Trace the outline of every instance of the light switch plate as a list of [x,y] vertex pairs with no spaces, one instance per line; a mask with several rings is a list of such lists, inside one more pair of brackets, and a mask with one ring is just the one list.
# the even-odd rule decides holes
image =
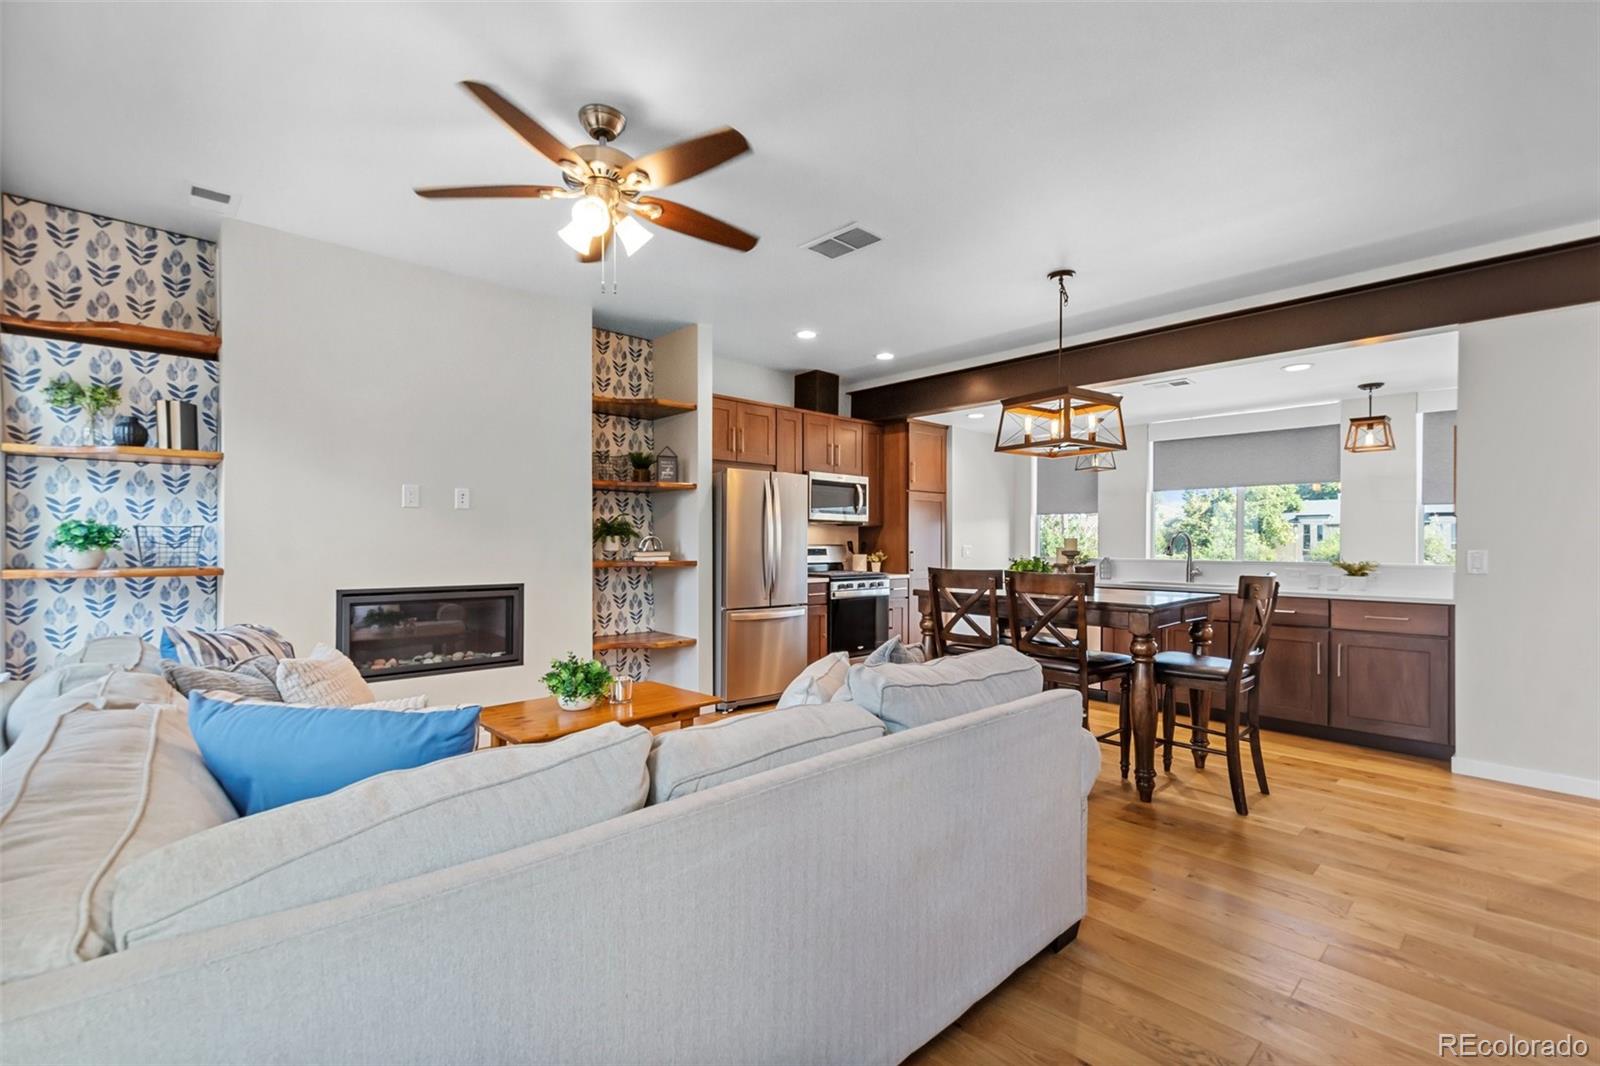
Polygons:
[[455,509],[470,509],[471,504],[470,497],[470,489],[462,487],[455,488],[453,497]]
[[970,558],[973,553],[973,546],[970,544],[962,544],[962,558]]
[[1489,552],[1485,549],[1473,549],[1466,552],[1466,563],[1467,573],[1477,575],[1487,574],[1489,570]]
[[420,489],[418,484],[402,484],[401,501],[400,507],[405,508],[420,508]]

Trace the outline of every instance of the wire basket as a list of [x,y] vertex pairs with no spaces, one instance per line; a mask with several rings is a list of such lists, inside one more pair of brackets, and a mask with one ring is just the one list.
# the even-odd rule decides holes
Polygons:
[[202,565],[202,539],[205,526],[200,525],[134,525],[134,566],[156,568],[179,567],[196,567]]
[[593,480],[628,480],[631,468],[627,456],[595,451],[593,455]]

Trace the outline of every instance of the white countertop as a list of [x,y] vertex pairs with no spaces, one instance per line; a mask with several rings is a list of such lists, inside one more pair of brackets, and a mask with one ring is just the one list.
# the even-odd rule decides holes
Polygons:
[[[1406,603],[1452,605],[1453,597],[1409,593],[1399,590],[1386,590],[1381,583],[1358,591],[1340,589],[1280,587],[1280,595],[1310,598]],[[1118,581],[1114,579],[1095,582],[1097,587],[1178,591],[1199,591],[1216,593],[1236,594],[1238,590],[1237,582],[1229,585],[1198,582],[1187,584],[1177,582]]]

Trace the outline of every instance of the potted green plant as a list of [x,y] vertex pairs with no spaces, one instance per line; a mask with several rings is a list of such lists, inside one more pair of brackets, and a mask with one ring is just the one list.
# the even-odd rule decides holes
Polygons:
[[655,459],[654,453],[641,451],[629,451],[628,460],[632,469],[632,481],[637,482],[647,482],[651,480],[650,472]]
[[1378,568],[1378,563],[1371,561],[1348,562],[1341,560],[1335,560],[1332,564],[1346,575],[1341,583],[1341,587],[1358,591],[1365,588],[1368,583],[1368,579]]
[[867,566],[869,571],[874,572],[879,572],[887,558],[886,552],[881,551],[874,551],[867,556]]
[[620,552],[625,541],[633,539],[639,535],[638,529],[627,516],[617,516],[610,518],[595,518],[593,524],[593,541],[599,545],[604,553],[614,556]]
[[1008,569],[1017,572],[1031,572],[1048,573],[1054,570],[1053,565],[1047,560],[1039,556],[1011,558]]
[[107,548],[117,545],[125,535],[125,531],[116,525],[99,523],[94,521],[73,519],[61,523],[50,540],[49,546],[61,549],[60,553],[71,570],[98,570],[104,562]]
[[543,676],[542,681],[561,709],[571,711],[589,709],[607,691],[612,681],[612,675],[603,663],[596,659],[582,660],[570,653],[565,659],[552,659],[550,671]]
[[84,432],[84,444],[102,444],[110,441],[109,420],[106,416],[116,408],[120,401],[120,386],[92,384],[86,388],[68,375],[64,374],[48,384],[45,390],[46,402],[57,408],[80,407],[88,416],[88,425]]

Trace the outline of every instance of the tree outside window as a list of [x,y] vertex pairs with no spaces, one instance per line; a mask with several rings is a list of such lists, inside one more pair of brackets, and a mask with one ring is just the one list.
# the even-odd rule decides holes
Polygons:
[[1167,490],[1154,493],[1152,557],[1169,558],[1182,556],[1167,551],[1175,535],[1188,533],[1195,558],[1225,561],[1298,561],[1304,559],[1337,559],[1339,483],[1319,483]]
[[1080,555],[1084,558],[1097,558],[1099,554],[1098,543],[1098,515],[1093,513],[1073,513],[1069,514],[1046,514],[1037,516],[1039,555],[1054,562],[1064,541],[1069,538],[1076,538]]

